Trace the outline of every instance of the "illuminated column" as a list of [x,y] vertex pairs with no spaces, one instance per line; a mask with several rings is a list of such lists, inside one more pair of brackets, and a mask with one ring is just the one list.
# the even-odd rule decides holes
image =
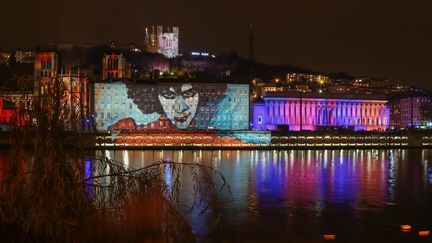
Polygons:
[[285,110],[285,102],[284,100],[280,102],[280,108],[282,116],[281,118],[281,122],[282,124],[286,124],[285,117],[286,117]]
[[289,124],[289,115],[290,117],[289,108],[289,102],[287,99],[284,104],[285,114],[285,124]]
[[305,125],[309,125],[311,124],[310,120],[311,114],[310,115],[311,107],[310,101],[306,101],[306,111],[305,113],[306,117],[305,121]]
[[295,102],[291,100],[289,104],[290,108],[290,125],[296,124],[295,123]]
[[361,104],[360,101],[357,105],[357,125],[360,126],[361,126],[361,121],[362,117],[361,112]]
[[272,108],[272,102],[270,101],[267,102],[269,103],[266,103],[268,114],[268,118],[269,118],[268,120],[270,124],[273,124]]
[[308,101],[305,101],[303,98],[303,111],[304,109],[303,114],[303,128],[306,125],[308,125],[308,109],[309,111],[308,106]]
[[327,113],[327,104],[324,104],[323,111],[323,124],[325,127],[328,123],[327,122],[328,118]]
[[352,123],[356,128],[357,123],[356,125],[357,119],[357,103],[353,103],[352,110]]
[[324,103],[321,107],[321,113],[320,111],[321,115],[321,125],[325,125],[326,123],[325,118],[326,120],[325,111],[326,107]]
[[290,107],[290,102],[288,99],[286,103],[287,115],[287,124],[290,125],[291,121],[290,122],[292,114]]
[[283,110],[282,103],[284,102],[280,101],[277,101],[278,105],[277,107],[278,117],[278,124],[283,124]]
[[351,107],[352,109],[351,103],[348,103],[347,106],[347,124],[346,124],[347,126],[351,125],[351,118],[352,112]]
[[331,113],[332,113],[331,124],[333,127],[336,123],[336,102],[334,102],[333,104],[332,102],[332,106]]
[[317,114],[317,107],[316,102],[314,102],[313,106],[312,115],[313,113],[312,117],[313,121],[312,119],[312,124],[315,125],[317,124],[316,120]]
[[335,105],[335,111],[334,124],[338,126],[340,125],[340,101],[338,101]]

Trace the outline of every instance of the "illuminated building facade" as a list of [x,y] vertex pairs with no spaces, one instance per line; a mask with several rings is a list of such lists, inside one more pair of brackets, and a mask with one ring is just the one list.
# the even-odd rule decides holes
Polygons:
[[169,26],[165,32],[163,26],[159,25],[156,28],[156,32],[154,26],[152,27],[152,31],[153,32],[149,33],[147,27],[146,30],[144,44],[147,51],[153,53],[160,53],[169,58],[177,57],[179,53],[179,27],[172,27],[172,30]]
[[13,102],[7,100],[2,97],[0,97],[0,131],[10,130],[8,129],[11,127],[9,127],[12,123],[13,122],[12,120],[14,113],[15,108]]
[[123,54],[119,53],[114,53],[114,52],[110,54],[105,54],[103,57],[102,66],[102,70],[103,80],[111,79],[115,79],[130,78],[131,76],[130,68]]
[[388,105],[390,110],[390,129],[395,130],[397,130],[401,128],[401,99],[397,98],[393,99],[389,99]]
[[47,92],[48,87],[53,81],[57,76],[59,65],[59,59],[58,55],[54,52],[38,52],[35,59],[34,66],[34,71],[35,85],[34,90],[36,96],[43,95]]
[[[37,52],[34,67],[34,96],[38,98],[38,102],[43,102],[44,99],[54,95],[55,89],[54,90],[55,85],[58,85],[62,103],[67,105],[67,109],[65,111],[64,124],[66,129],[77,128],[82,125],[87,127],[86,122],[89,116],[89,100],[87,75],[85,73],[81,73],[79,67],[73,67],[61,68],[61,72],[59,73],[60,67],[58,54],[54,52]],[[48,103],[48,107],[54,104]]]
[[[83,128],[88,128],[90,120],[88,120],[89,114],[89,107],[88,84],[88,80],[86,75],[80,73],[79,68],[67,68],[64,73],[60,74],[59,77],[62,83],[65,90],[65,95],[62,101],[69,105],[70,111],[70,116],[71,124],[64,124],[69,128],[77,129],[79,125]],[[82,124],[78,124],[77,122],[78,121]]]
[[298,82],[302,83],[307,82],[312,83],[323,84],[327,84],[331,83],[331,78],[323,75],[306,74],[296,73],[289,73],[287,74],[286,75],[286,81],[289,83],[298,83]]
[[12,53],[8,52],[0,52],[0,64],[9,64],[10,60],[12,56]]
[[16,50],[15,53],[15,59],[17,63],[33,63],[35,60],[35,52],[29,51]]
[[382,97],[339,95],[333,94],[331,98],[320,94],[306,93],[271,92],[266,94],[262,102],[255,102],[253,109],[252,128],[256,130],[276,130],[280,128],[288,129],[293,131],[304,130],[319,130],[331,128],[340,128],[358,131],[385,131],[389,126],[389,110],[387,106],[387,101]]
[[399,102],[400,102],[400,122],[399,120],[400,128],[408,128],[412,127],[421,128],[432,128],[432,107],[431,98],[426,96],[414,96],[410,97],[401,98]]
[[94,112],[97,128],[103,130],[131,130],[135,131],[160,130],[247,130],[249,126],[249,85],[239,84],[166,82],[148,83],[119,82],[105,83],[99,82],[94,84]]

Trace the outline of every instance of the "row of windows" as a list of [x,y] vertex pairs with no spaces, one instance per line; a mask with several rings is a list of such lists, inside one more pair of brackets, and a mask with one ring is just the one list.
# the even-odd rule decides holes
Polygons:
[[[106,97],[105,94],[101,94],[100,96],[100,100],[103,101],[105,100],[105,96],[107,100],[111,100],[111,94],[106,94]],[[114,95],[113,96],[114,100],[118,100],[119,98],[119,96],[120,95],[116,94]],[[120,96],[121,99],[126,99],[126,95],[124,94]]]
[[[346,118],[340,119],[333,121],[329,121],[331,120],[322,118],[320,119],[308,119],[306,118],[302,120],[302,121],[304,125],[343,125],[341,126],[348,125],[385,125],[387,120],[383,119],[354,119]],[[287,123],[289,124],[299,124],[301,120],[297,117],[296,119],[292,121],[292,120]],[[258,124],[262,124],[262,116],[258,116]]]
[[[220,115],[216,117],[216,121],[235,121],[248,120],[248,116],[246,115]],[[109,119],[112,118],[117,119],[126,117],[126,113],[112,112],[114,113],[108,112],[101,112],[99,113],[95,113],[95,117],[97,117],[101,119],[105,119],[105,118]],[[211,114],[207,113],[201,113],[200,115],[195,118],[207,119],[211,119],[212,118]],[[121,115],[121,117],[118,116]]]
[[110,55],[107,59],[107,68],[110,69],[118,69],[119,63],[118,58],[116,57],[112,58]]
[[40,74],[41,77],[52,77],[53,73],[50,71],[41,71]]
[[[107,103],[106,105],[106,107],[104,103],[101,103],[100,105],[100,109],[105,109],[105,107],[109,110],[110,108],[111,110],[111,103]],[[120,104],[120,108],[124,110],[125,108],[126,110],[126,105],[127,104],[124,103]],[[115,109],[119,108],[119,104],[118,103],[114,103],[113,108]],[[133,109],[133,107],[132,103],[129,103],[129,109]]]
[[51,59],[47,59],[49,60],[43,60],[41,61],[42,67],[42,69],[52,69],[52,63]]
[[296,101],[289,101],[291,102],[283,101],[280,102],[276,101],[271,101],[267,103],[269,104],[267,105],[274,105],[272,106],[278,105],[278,104],[283,106],[287,105],[291,106],[294,105],[300,105],[301,102],[303,106],[313,105],[318,106],[323,106],[328,108],[341,107],[351,106],[352,107],[359,107],[373,108],[374,106],[378,106],[383,108],[386,106],[383,104],[357,103],[341,102],[337,102],[333,104],[331,104],[327,102],[312,102],[302,101],[304,102]]
[[[338,108],[334,109],[316,109],[316,107],[309,107],[309,109],[306,108],[308,107],[303,107],[303,112],[305,112],[309,114],[316,114],[321,113],[326,111],[331,113],[335,111],[337,116],[343,116],[347,115],[350,116],[366,115],[366,116],[370,115],[374,116],[377,115],[381,115],[385,114],[385,110],[383,109],[374,109],[354,108],[350,109],[346,107],[341,108],[343,109]],[[274,107],[273,108],[274,113],[277,117],[277,115],[284,115],[284,111],[285,111],[285,115],[289,115],[286,113],[294,114],[294,115],[301,112],[300,111],[299,107],[291,107],[286,111],[284,110],[282,106],[282,111],[280,108]],[[270,107],[269,111],[269,115],[272,115],[272,110]]]

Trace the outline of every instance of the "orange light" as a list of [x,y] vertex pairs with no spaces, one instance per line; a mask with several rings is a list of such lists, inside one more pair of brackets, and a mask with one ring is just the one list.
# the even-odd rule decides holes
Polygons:
[[401,225],[400,228],[402,232],[410,232],[412,228],[412,226],[408,224],[404,225]]
[[336,238],[336,236],[332,234],[325,234],[327,235],[323,235],[323,238],[326,240],[335,240]]
[[428,230],[424,230],[426,231],[419,231],[418,234],[420,237],[425,237],[430,235],[430,231]]

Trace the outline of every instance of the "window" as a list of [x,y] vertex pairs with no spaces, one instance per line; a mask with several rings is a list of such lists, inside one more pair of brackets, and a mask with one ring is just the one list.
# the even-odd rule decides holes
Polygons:
[[262,116],[258,116],[258,124],[262,124]]

